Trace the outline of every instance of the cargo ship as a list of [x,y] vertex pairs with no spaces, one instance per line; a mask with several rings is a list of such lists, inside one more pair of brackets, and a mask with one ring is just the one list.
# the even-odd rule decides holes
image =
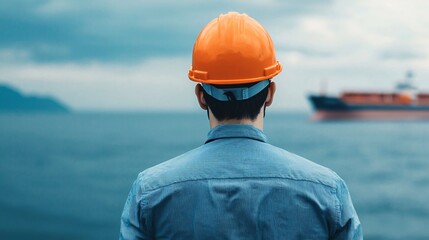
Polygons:
[[408,74],[406,80],[398,84],[395,91],[389,92],[377,92],[349,91],[341,93],[339,96],[328,96],[324,94],[313,95],[309,95],[308,98],[314,110],[312,119],[317,121],[330,120],[408,120],[415,120],[424,119],[429,120],[429,93],[418,92],[411,82],[411,74]]

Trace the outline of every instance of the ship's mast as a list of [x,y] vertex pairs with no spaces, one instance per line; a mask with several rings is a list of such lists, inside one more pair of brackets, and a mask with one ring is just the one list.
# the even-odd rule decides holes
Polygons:
[[328,81],[326,79],[322,79],[320,82],[320,94],[321,96],[325,96],[327,95]]
[[408,71],[407,72],[405,78],[403,81],[397,83],[396,87],[397,91],[401,91],[399,92],[406,91],[415,90],[416,88],[413,84],[412,78],[414,77],[414,73],[410,70]]

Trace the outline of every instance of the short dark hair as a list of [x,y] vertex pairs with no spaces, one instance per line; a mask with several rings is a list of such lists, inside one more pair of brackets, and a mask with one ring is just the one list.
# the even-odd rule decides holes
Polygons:
[[[268,89],[270,85],[269,85],[254,96],[248,99],[244,100],[238,100],[232,99],[229,101],[220,101],[211,96],[203,89],[204,98],[208,107],[216,118],[217,120],[221,121],[231,119],[238,119],[236,120],[246,119],[255,120],[264,104],[268,94]],[[216,85],[216,87],[221,89],[224,88],[245,87],[249,87],[257,83],[250,83],[252,84],[232,85]]]

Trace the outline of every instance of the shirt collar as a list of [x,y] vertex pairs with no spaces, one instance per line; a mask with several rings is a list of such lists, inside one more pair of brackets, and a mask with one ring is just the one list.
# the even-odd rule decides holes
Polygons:
[[251,125],[243,124],[228,124],[224,125],[219,125],[209,131],[207,141],[204,143],[208,143],[214,141],[218,139],[227,138],[248,138],[256,140],[263,142],[267,142],[267,138],[265,134],[259,129]]

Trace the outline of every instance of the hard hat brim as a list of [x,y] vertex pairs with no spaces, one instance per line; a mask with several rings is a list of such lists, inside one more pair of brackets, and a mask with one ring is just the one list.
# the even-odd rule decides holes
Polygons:
[[210,79],[209,73],[192,69],[192,65],[191,67],[188,74],[189,79],[195,82],[217,85],[228,85],[245,84],[250,83],[257,82],[273,78],[277,75],[283,70],[282,65],[278,62],[274,65],[270,67],[264,69],[264,75],[259,77],[251,78],[229,79]]

